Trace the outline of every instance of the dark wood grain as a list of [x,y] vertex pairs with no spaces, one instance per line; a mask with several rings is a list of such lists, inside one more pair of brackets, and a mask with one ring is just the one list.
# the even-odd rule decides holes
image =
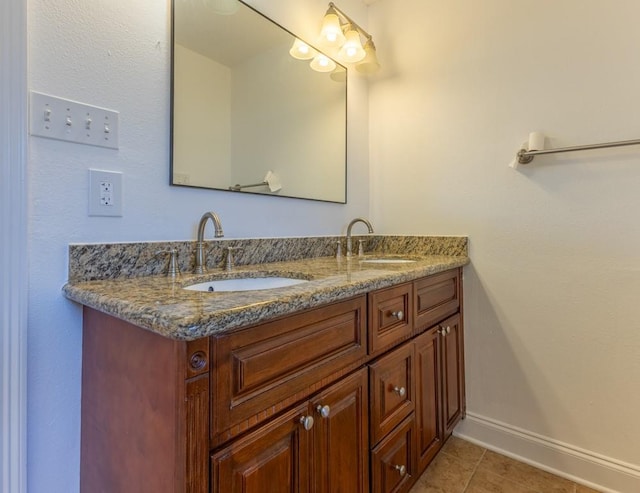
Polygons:
[[[370,407],[371,441],[374,445],[415,410],[415,361],[413,344],[408,342],[373,362],[369,365],[370,391]],[[404,395],[402,395],[394,389],[404,389]]]

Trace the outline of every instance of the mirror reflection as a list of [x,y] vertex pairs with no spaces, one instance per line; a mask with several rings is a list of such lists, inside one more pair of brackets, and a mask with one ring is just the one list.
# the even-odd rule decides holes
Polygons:
[[[172,128],[172,184],[230,191],[234,193],[256,193],[346,203],[346,70],[338,64],[333,72],[320,72],[311,68],[310,61],[294,58],[290,53],[296,37],[247,5],[236,0],[173,0]],[[221,14],[216,4],[230,4],[233,8]]]

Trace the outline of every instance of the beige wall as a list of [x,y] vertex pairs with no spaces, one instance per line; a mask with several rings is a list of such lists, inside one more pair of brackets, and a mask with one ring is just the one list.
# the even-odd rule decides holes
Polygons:
[[370,139],[373,221],[387,233],[469,234],[472,265],[465,272],[468,419],[458,432],[556,469],[627,492],[640,489],[640,427],[636,419],[640,404],[640,229],[640,147],[548,156],[517,170],[506,167],[530,131],[539,130],[548,135],[547,146],[555,147],[640,138],[640,65],[638,61],[640,4],[636,1],[548,0],[385,0],[370,6],[370,24],[384,68],[370,89]]

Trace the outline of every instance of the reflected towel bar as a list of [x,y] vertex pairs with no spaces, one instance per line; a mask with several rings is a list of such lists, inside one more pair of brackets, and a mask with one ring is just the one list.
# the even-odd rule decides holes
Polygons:
[[527,151],[526,149],[522,149],[517,153],[518,163],[523,164],[529,163],[538,155],[587,150],[635,145],[640,145],[640,139],[631,140],[605,143],[576,146],[552,149]]
[[236,191],[241,191],[241,189],[246,188],[264,186],[268,186],[268,182],[264,181],[264,182],[252,184],[244,185],[237,184],[229,187],[229,190]]

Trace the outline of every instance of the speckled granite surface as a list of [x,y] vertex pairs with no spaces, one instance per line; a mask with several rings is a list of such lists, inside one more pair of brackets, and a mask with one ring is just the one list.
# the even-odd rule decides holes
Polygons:
[[[380,264],[364,262],[359,257],[338,259],[334,257],[336,237],[260,239],[256,240],[219,240],[210,242],[215,250],[223,251],[223,246],[242,246],[246,250],[237,256],[238,265],[231,274],[220,270],[215,252],[209,273],[203,275],[183,274],[175,280],[160,274],[167,262],[154,254],[157,250],[177,247],[186,257],[180,261],[183,272],[193,263],[193,254],[186,254],[194,243],[188,242],[94,245],[70,245],[70,280],[63,288],[64,294],[70,299],[125,320],[167,337],[180,340],[191,340],[264,321],[281,316],[468,264],[467,237],[367,236],[367,258],[393,257],[399,255],[417,260],[413,263],[395,264]],[[306,279],[310,281],[295,286],[259,291],[209,293],[182,289],[186,285],[215,279],[244,276],[288,276]]]
[[[157,252],[165,252],[171,249],[177,249],[180,269],[182,273],[193,271],[195,260],[195,241],[177,241],[172,242],[119,243],[103,244],[73,244],[69,246],[69,281],[75,281],[147,276],[165,273],[168,265],[168,256]],[[220,269],[224,264],[227,247],[239,247],[243,250],[233,253],[236,266],[261,264],[289,260],[334,256],[337,248],[337,241],[341,242],[343,254],[346,250],[346,241],[344,236],[324,236],[320,237],[243,239],[223,239],[207,241],[207,266],[210,270]],[[353,248],[357,250],[358,240],[363,239],[366,254],[394,254],[466,256],[468,239],[460,236],[398,236],[368,235],[353,237]]]

